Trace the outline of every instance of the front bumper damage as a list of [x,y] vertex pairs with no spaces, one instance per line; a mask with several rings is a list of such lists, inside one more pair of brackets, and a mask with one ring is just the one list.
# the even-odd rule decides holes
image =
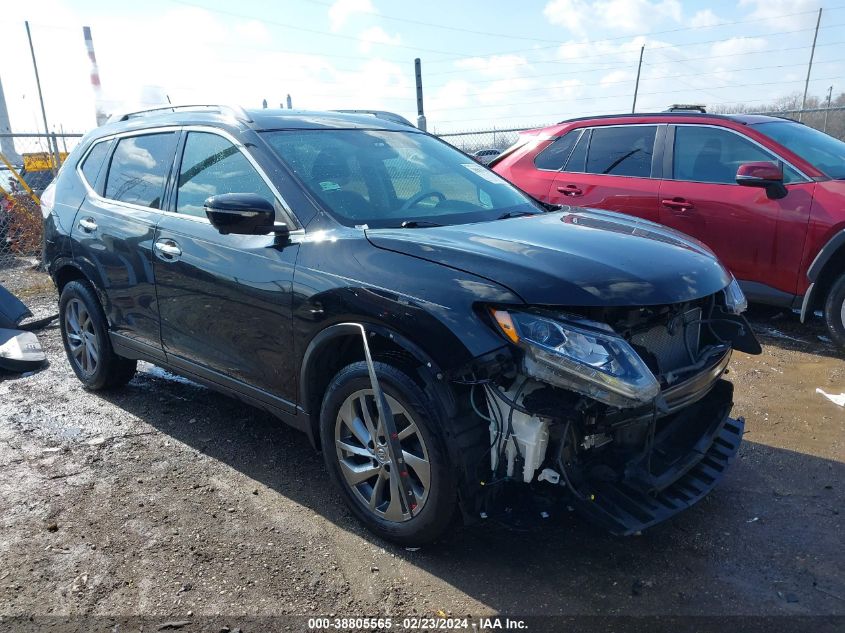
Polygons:
[[615,535],[632,535],[664,521],[695,504],[710,492],[722,479],[738,453],[744,428],[744,419],[729,417],[733,389],[731,383],[720,380],[706,397],[676,414],[676,418],[655,436],[650,458],[643,453],[630,461],[622,478],[610,481],[589,480],[590,498],[576,499],[573,508]]
[[[537,405],[548,398],[541,383],[526,379],[525,386],[501,394],[506,401],[488,389],[488,410],[492,411],[491,421],[501,420],[510,434],[502,450],[492,450],[490,468],[494,481],[521,481],[544,495],[552,490],[558,508],[570,507],[611,533],[622,536],[632,535],[664,521],[695,504],[719,483],[736,457],[742,438],[745,420],[731,418],[733,384],[721,378],[730,356],[729,352],[703,372],[663,392],[663,410],[611,411],[600,417],[587,410],[576,412]],[[503,442],[499,423],[491,423],[491,444],[495,447]],[[507,399],[519,406],[523,411],[508,406]]]
[[[496,507],[495,498],[506,499],[505,486],[492,486],[488,483],[525,483],[557,508],[571,508],[615,535],[632,535],[662,522],[695,504],[721,481],[739,451],[745,420],[730,418],[734,385],[723,379],[734,348],[753,354],[761,351],[744,318],[731,314],[712,304],[700,306],[686,304],[640,320],[626,319],[635,325],[624,336],[646,363],[660,387],[651,398],[621,400],[606,391],[580,385],[549,371],[538,371],[528,345],[518,345],[509,371],[506,363],[480,381],[467,383],[484,390],[490,445],[488,482],[482,482],[485,508]],[[682,318],[685,327],[673,328],[672,324]],[[522,493],[512,486],[511,500]],[[624,331],[617,320],[612,330]]]

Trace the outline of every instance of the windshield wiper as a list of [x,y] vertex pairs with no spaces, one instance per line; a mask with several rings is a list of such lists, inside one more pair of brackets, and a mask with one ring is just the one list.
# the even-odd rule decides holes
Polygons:
[[496,219],[500,220],[519,217],[531,215],[536,215],[538,214],[533,212],[527,211],[510,211],[502,214]]
[[546,212],[555,212],[560,211],[563,207],[563,205],[544,202],[538,200],[537,202],[543,207]]
[[415,228],[438,227],[443,226],[443,224],[425,220],[405,220],[400,225],[401,228]]

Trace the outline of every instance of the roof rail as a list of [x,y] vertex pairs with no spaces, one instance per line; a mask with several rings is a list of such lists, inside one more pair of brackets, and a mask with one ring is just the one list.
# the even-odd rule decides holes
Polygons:
[[164,105],[126,113],[112,115],[109,119],[109,122],[123,122],[135,118],[147,116],[152,116],[167,111],[173,112],[192,111],[199,111],[208,110],[214,112],[227,113],[244,122],[252,122],[251,118],[245,110],[239,106],[218,105],[210,104],[194,104],[190,105]]
[[706,114],[706,109],[705,105],[701,104],[672,104],[667,108],[666,112],[696,112]]
[[359,114],[369,114],[369,115],[403,125],[409,126],[415,128],[416,126],[408,120],[400,115],[387,111],[379,110],[357,109],[338,109],[333,111],[338,113]]

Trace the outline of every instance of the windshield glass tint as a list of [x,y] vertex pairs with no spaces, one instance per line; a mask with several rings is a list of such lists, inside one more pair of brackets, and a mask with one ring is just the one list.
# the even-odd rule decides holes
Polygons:
[[754,127],[808,162],[831,178],[836,179],[845,179],[845,142],[836,139],[822,132],[798,123],[786,121],[758,123]]
[[341,129],[337,130],[305,130],[264,132],[265,138],[311,192],[341,222],[349,226],[366,225],[372,228],[401,226],[402,222],[417,222],[421,224],[455,224],[495,219],[506,213],[541,212],[532,201],[500,177],[448,145],[424,134],[409,132]]

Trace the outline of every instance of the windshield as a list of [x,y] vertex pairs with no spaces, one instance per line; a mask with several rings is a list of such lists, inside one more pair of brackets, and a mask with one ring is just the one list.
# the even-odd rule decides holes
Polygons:
[[423,133],[354,129],[264,131],[265,139],[312,193],[341,223],[351,226],[366,225],[371,228],[414,226],[420,227],[485,221],[522,213],[538,213],[542,211],[531,199],[497,175],[445,143]]
[[831,178],[836,179],[845,179],[845,143],[822,132],[799,123],[788,121],[763,122],[754,126],[757,130],[771,138],[808,162]]

